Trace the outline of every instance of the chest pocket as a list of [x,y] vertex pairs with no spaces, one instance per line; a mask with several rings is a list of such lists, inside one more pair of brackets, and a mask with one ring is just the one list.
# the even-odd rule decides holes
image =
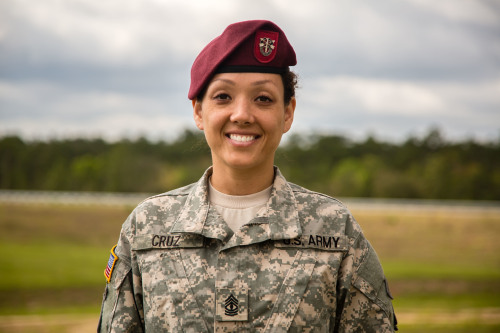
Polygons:
[[296,254],[293,266],[291,267],[286,276],[266,327],[266,332],[287,332],[294,318],[305,291],[310,279],[316,263],[316,257],[314,252],[305,250],[299,250]]
[[295,261],[286,277],[276,306],[273,310],[272,317],[267,326],[267,332],[299,332],[309,329],[315,332],[326,332],[336,308],[336,284],[341,260],[348,247],[346,235],[311,235],[307,234],[294,239],[276,242],[275,247],[279,249],[298,249]]
[[189,234],[170,234],[168,235],[151,235],[139,236],[134,239],[133,248],[136,252],[141,272],[146,323],[150,323],[153,327],[146,327],[147,330],[158,331],[166,330],[175,332],[184,330],[188,328],[198,332],[208,332],[207,325],[193,293],[185,271],[181,253],[182,249],[203,246],[203,238]]

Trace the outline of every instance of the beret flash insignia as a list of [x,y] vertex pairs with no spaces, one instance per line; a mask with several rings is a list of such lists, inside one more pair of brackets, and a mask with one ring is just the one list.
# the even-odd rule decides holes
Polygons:
[[254,54],[257,60],[262,63],[266,63],[270,62],[275,58],[276,54],[279,34],[278,32],[260,30],[256,32],[254,51]]

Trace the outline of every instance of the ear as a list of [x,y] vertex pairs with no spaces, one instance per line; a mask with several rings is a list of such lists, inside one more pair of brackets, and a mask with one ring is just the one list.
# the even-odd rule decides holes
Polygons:
[[292,125],[294,117],[294,113],[296,106],[296,101],[295,97],[292,97],[289,103],[285,107],[285,116],[284,120],[285,120],[283,133],[285,133],[289,131]]
[[193,111],[193,115],[196,126],[201,130],[204,130],[203,124],[202,111],[202,106],[201,102],[197,101],[197,99],[193,99],[192,101]]

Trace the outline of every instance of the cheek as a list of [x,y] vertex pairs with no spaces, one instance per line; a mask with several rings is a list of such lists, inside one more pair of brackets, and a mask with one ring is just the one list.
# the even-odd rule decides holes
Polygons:
[[270,118],[266,120],[266,126],[268,130],[274,132],[275,136],[280,136],[283,134],[285,127],[285,121],[283,117],[275,117],[277,116]]
[[220,131],[224,123],[223,118],[221,114],[215,113],[209,113],[211,114],[206,114],[206,116],[203,121],[203,125],[206,131],[212,132],[216,132]]
[[220,138],[224,123],[223,117],[219,115],[215,114],[206,114],[206,116],[203,120],[202,125],[203,123],[203,128],[206,140],[209,146],[213,147]]

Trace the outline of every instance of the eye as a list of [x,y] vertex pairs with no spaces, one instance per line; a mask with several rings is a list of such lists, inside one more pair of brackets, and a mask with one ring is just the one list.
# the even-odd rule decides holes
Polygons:
[[228,94],[224,93],[219,93],[221,94],[218,94],[212,99],[217,100],[230,100],[230,96]]
[[274,101],[269,97],[265,95],[262,95],[258,97],[257,96],[256,101],[261,102],[270,103]]

